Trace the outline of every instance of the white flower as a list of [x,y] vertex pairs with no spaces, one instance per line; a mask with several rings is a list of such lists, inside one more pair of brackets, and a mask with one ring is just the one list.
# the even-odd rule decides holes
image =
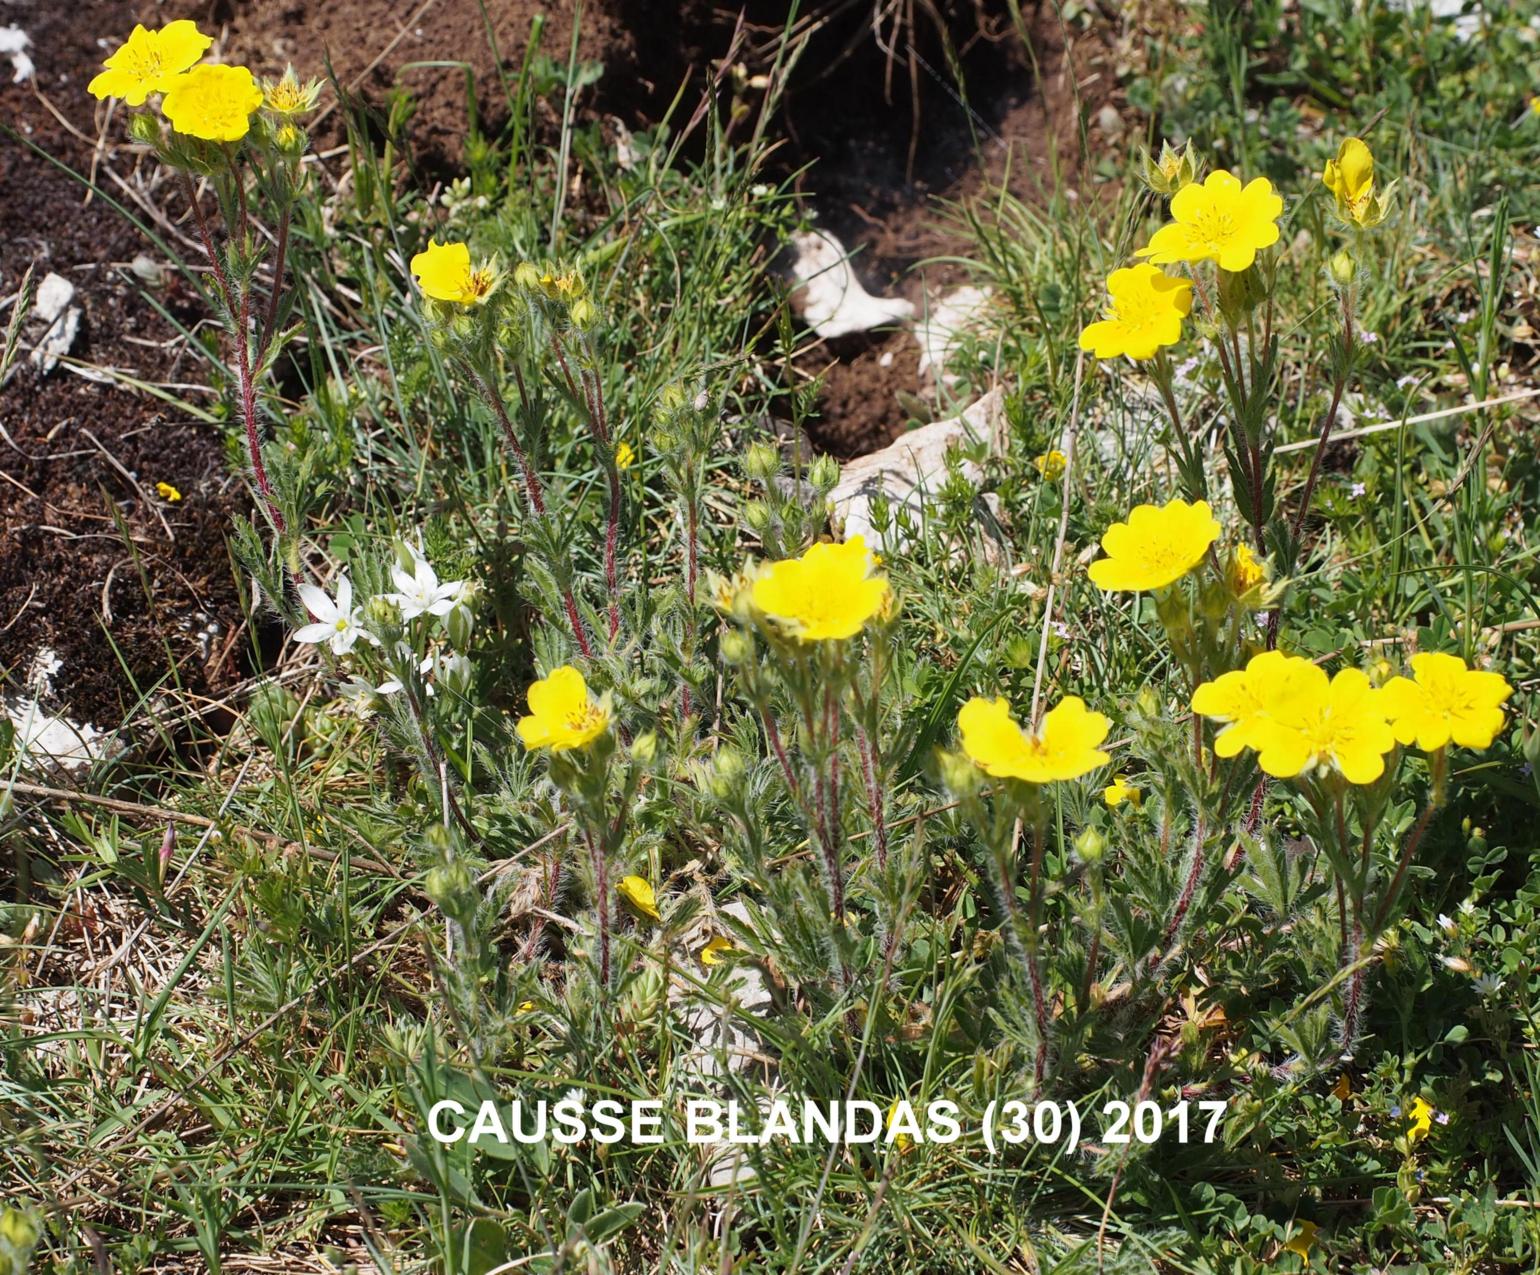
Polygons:
[[377,644],[377,639],[362,627],[362,608],[352,606],[352,587],[347,575],[341,575],[338,580],[335,601],[317,586],[307,583],[297,586],[302,603],[317,622],[301,626],[293,636],[297,642],[309,644],[328,643],[336,655],[347,655],[360,638]]
[[1484,997],[1493,997],[1504,987],[1504,979],[1498,976],[1490,974],[1483,974],[1473,978],[1473,985],[1478,994]]
[[414,569],[410,574],[397,565],[392,567],[391,575],[397,591],[385,596],[400,609],[404,621],[426,613],[441,616],[445,615],[457,604],[464,582],[456,581],[441,584],[433,567],[413,549]]
[[[425,679],[425,690],[427,697],[432,698],[436,692],[432,684],[426,680],[433,668],[434,659],[431,653],[421,659],[417,666],[418,673]],[[403,690],[403,683],[398,676],[394,676],[374,689],[381,695],[393,695]],[[412,659],[412,651],[404,643],[398,645],[397,652],[403,663],[410,663]]]
[[1456,922],[1446,914],[1440,913],[1437,917],[1437,923],[1448,935],[1453,936],[1458,930],[1458,926]]
[[1365,495],[1366,489],[1366,485],[1362,482],[1354,482],[1351,487],[1350,492],[1350,497],[1356,499]]

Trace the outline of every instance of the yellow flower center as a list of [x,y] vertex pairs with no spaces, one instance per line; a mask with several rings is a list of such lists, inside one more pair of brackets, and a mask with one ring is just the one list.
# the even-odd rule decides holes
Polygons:
[[576,712],[570,713],[565,718],[565,728],[574,734],[582,734],[603,723],[602,714],[597,704],[590,701],[578,708]]
[[1191,224],[1192,233],[1209,251],[1217,251],[1232,239],[1237,232],[1233,210],[1210,206],[1197,216]]
[[345,632],[349,625],[349,621],[347,617],[343,616],[339,616],[334,623],[334,628],[339,632]]

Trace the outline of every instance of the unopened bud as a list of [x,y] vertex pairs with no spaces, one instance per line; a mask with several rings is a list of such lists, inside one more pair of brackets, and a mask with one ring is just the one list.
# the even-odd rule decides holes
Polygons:
[[772,525],[772,513],[769,507],[764,501],[748,501],[744,508],[744,519],[749,528],[757,534],[763,534]]
[[755,649],[752,637],[738,630],[729,630],[722,635],[719,645],[719,652],[724,662],[735,667],[751,663],[755,655]]
[[820,455],[814,459],[808,470],[808,477],[811,484],[821,492],[828,492],[838,483],[840,475],[840,464],[830,456]]
[[1329,271],[1332,281],[1340,287],[1346,287],[1352,284],[1357,272],[1357,262],[1347,250],[1343,249],[1335,253],[1331,258],[1329,264]]
[[1088,826],[1079,834],[1074,843],[1075,851],[1084,863],[1097,863],[1104,857],[1108,844],[1104,835],[1095,826]]
[[656,758],[658,747],[658,739],[656,733],[648,731],[638,736],[631,745],[631,756],[639,765],[650,766]]
[[982,776],[977,766],[963,752],[939,750],[936,755],[938,771],[943,785],[956,797],[965,798],[977,792],[982,782]]
[[767,482],[777,474],[780,468],[780,457],[776,448],[763,442],[754,442],[745,450],[743,461],[745,475],[754,481]]

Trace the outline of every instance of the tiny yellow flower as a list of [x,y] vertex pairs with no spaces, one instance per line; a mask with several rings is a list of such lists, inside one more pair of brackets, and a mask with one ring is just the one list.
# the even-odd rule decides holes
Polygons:
[[1171,202],[1172,221],[1155,232],[1149,244],[1135,253],[1157,265],[1214,260],[1225,271],[1239,272],[1251,267],[1258,251],[1277,242],[1280,232],[1277,222],[1284,205],[1268,179],[1259,177],[1246,184],[1224,169],[1211,172],[1203,183],[1191,183],[1176,193]]
[[1109,762],[1109,756],[1099,748],[1110,730],[1109,718],[1088,709],[1082,700],[1071,695],[1045,714],[1036,734],[1029,734],[1016,723],[1007,700],[973,697],[959,710],[958,725],[964,752],[985,773],[998,778],[1012,778],[1035,784],[1075,779]]
[[1283,1251],[1295,1254],[1308,1264],[1310,1249],[1315,1244],[1318,1227],[1313,1221],[1300,1221],[1297,1230],[1283,1246]]
[[424,294],[435,300],[469,306],[485,302],[496,286],[497,278],[495,270],[489,265],[473,267],[468,246],[463,242],[438,243],[431,237],[427,248],[412,257],[410,270]]
[[554,752],[585,748],[605,732],[610,716],[607,698],[596,703],[590,696],[582,674],[572,666],[563,666],[531,685],[527,693],[530,715],[520,718],[515,729],[527,749],[547,748]]
[[[914,1138],[906,1132],[900,1131],[892,1136],[892,1143],[901,1155],[907,1154],[914,1145]],[[888,1109],[885,1119],[885,1131],[892,1132],[899,1109],[901,1099],[895,1099]]]
[[1196,714],[1225,723],[1214,743],[1215,754],[1223,759],[1236,756],[1245,748],[1262,751],[1278,728],[1277,715],[1289,711],[1290,706],[1303,696],[1323,694],[1328,682],[1327,674],[1309,660],[1273,650],[1254,656],[1245,669],[1226,673],[1197,687],[1190,705]]
[[1422,653],[1412,657],[1413,678],[1393,677],[1380,690],[1397,741],[1431,753],[1450,744],[1477,749],[1489,748],[1503,728],[1506,718],[1500,706],[1512,693],[1512,687],[1497,673],[1471,670],[1460,657],[1441,653]]
[[1109,808],[1116,808],[1126,802],[1136,809],[1142,808],[1143,790],[1128,782],[1125,775],[1119,774],[1114,777],[1114,781],[1103,790],[1103,800]]
[[1164,506],[1141,505],[1132,509],[1127,522],[1112,523],[1100,541],[1107,556],[1092,563],[1087,571],[1092,582],[1105,591],[1145,591],[1163,588],[1177,582],[1201,561],[1221,531],[1206,500],[1190,504],[1177,498]]
[[859,534],[843,544],[821,543],[813,545],[802,557],[773,563],[754,579],[750,593],[753,606],[801,642],[840,640],[856,636],[869,621],[883,612],[891,596],[887,576],[875,572],[877,561]]
[[1067,459],[1063,452],[1056,449],[1052,449],[1035,457],[1033,464],[1045,482],[1054,483],[1061,479],[1067,467]]
[[1267,570],[1264,562],[1256,557],[1252,550],[1244,543],[1236,544],[1226,572],[1226,581],[1231,594],[1238,599],[1247,597],[1267,580]]
[[698,952],[698,957],[704,966],[714,967],[730,963],[737,950],[729,939],[720,935],[714,935]]
[[1340,208],[1346,211],[1352,219],[1361,223],[1362,217],[1372,198],[1374,183],[1374,161],[1369,147],[1358,137],[1349,137],[1342,142],[1335,157],[1327,161],[1322,177],[1323,183],[1333,194]]
[[127,40],[103,62],[104,69],[91,80],[87,90],[98,99],[111,97],[120,98],[130,107],[141,106],[151,92],[166,92],[178,75],[195,65],[212,43],[212,39],[199,32],[194,22],[185,19],[172,22],[154,32],[137,24]]
[[624,471],[632,467],[636,460],[636,453],[629,443],[622,441],[615,448],[614,458],[616,466],[619,470]]
[[161,108],[176,132],[208,141],[231,142],[244,138],[249,131],[251,116],[262,103],[262,93],[249,70],[241,66],[201,64],[177,78],[167,87]]
[[1410,1110],[1407,1114],[1411,1122],[1407,1133],[1408,1141],[1413,1144],[1427,1137],[1431,1130],[1433,1119],[1436,1114],[1436,1109],[1419,1095],[1413,1102]]
[[1138,362],[1154,358],[1159,348],[1176,344],[1181,340],[1183,319],[1191,312],[1193,282],[1165,274],[1152,264],[1140,263],[1113,271],[1106,281],[1109,303],[1105,318],[1087,325],[1080,333],[1078,346],[1103,360],[1125,355]]
[[655,891],[651,884],[642,877],[634,875],[626,875],[617,886],[618,892],[632,907],[645,916],[656,922],[661,922],[662,918],[657,906]]
[[537,1008],[535,1000],[524,1000],[517,1005],[516,1012],[522,1014],[534,1012]]
[[287,118],[307,113],[316,108],[322,85],[320,80],[313,80],[303,84],[299,81],[293,68],[289,66],[282,77],[275,81],[263,81],[264,108],[275,115]]
[[183,498],[182,493],[172,484],[162,481],[157,481],[155,485],[156,492],[161,498],[169,503],[179,503]]
[[1353,1092],[1349,1074],[1343,1071],[1340,1075],[1331,1092],[1340,1101],[1346,1103],[1351,1097]]

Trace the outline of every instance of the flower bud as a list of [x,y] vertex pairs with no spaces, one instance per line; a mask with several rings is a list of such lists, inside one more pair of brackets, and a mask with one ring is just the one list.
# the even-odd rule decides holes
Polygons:
[[466,695],[472,685],[473,671],[471,662],[465,654],[455,654],[442,661],[439,673],[439,680],[448,691],[461,696]]
[[569,317],[574,327],[584,329],[590,326],[597,316],[597,312],[592,302],[586,297],[580,297],[572,303],[569,309]]
[[537,267],[526,261],[516,265],[512,271],[515,285],[524,290],[532,290],[540,287],[541,273]]
[[1099,862],[1104,856],[1108,846],[1105,836],[1095,826],[1087,826],[1074,841],[1074,847],[1078,856],[1087,864]]
[[650,766],[656,758],[658,747],[658,738],[654,732],[649,731],[638,736],[631,745],[631,754],[634,761],[643,766]]
[[757,534],[762,534],[769,529],[772,523],[772,513],[769,507],[764,501],[748,501],[744,508],[744,517],[746,525]]
[[687,394],[683,387],[677,384],[669,384],[662,389],[659,398],[659,404],[662,409],[668,412],[676,412],[683,408],[687,401]]
[[445,627],[451,644],[458,649],[463,650],[469,647],[474,629],[474,613],[469,606],[462,604],[454,607],[445,618]]
[[139,113],[130,118],[128,133],[133,141],[152,146],[158,145],[162,138],[162,128],[158,118],[148,113]]
[[743,466],[746,476],[755,481],[768,482],[780,471],[780,457],[776,447],[762,442],[754,442],[745,450],[743,461]]
[[473,878],[469,870],[460,862],[454,861],[441,864],[431,869],[425,876],[424,891],[430,899],[441,908],[447,909],[460,897],[472,888]]
[[395,604],[386,595],[375,595],[368,600],[364,607],[364,614],[368,627],[373,630],[389,626],[396,626],[400,624],[400,614]]
[[1343,249],[1333,255],[1329,263],[1329,272],[1331,280],[1339,287],[1347,287],[1352,284],[1357,272],[1357,264],[1353,257],[1347,250]]
[[840,464],[828,455],[820,455],[814,459],[808,470],[808,478],[810,483],[821,492],[830,491],[840,480]]
[[726,664],[736,667],[752,663],[755,657],[755,645],[751,636],[739,630],[729,630],[722,635],[719,644],[719,653]]
[[982,775],[977,766],[961,751],[938,750],[936,757],[938,770],[943,786],[956,797],[965,798],[977,792],[982,783]]
[[733,748],[724,746],[719,748],[714,758],[709,784],[712,793],[718,800],[729,801],[740,790],[747,771],[746,761],[740,752]]

